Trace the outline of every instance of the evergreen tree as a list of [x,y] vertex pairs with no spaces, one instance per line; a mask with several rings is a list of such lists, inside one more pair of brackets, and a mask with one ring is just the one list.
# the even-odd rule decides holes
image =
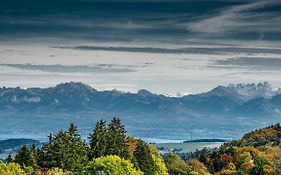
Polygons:
[[122,125],[120,119],[118,118],[113,118],[111,122],[108,126],[108,130],[107,139],[108,142],[107,155],[117,155],[123,158],[128,158],[129,154],[129,148],[127,143],[125,139],[126,139],[126,134],[125,136],[126,131],[124,125]]
[[88,149],[86,145],[82,140],[78,132],[77,127],[73,124],[71,124],[67,132],[61,131],[53,137],[54,136],[49,136],[49,143],[44,145],[38,154],[38,159],[39,159],[38,163],[41,167],[48,168],[56,167],[61,168],[66,170],[75,171],[81,168],[87,161],[87,157]]
[[100,122],[97,122],[96,126],[89,138],[90,142],[89,141],[90,146],[89,159],[92,160],[93,158],[97,158],[103,156],[104,156],[108,153],[106,153],[107,149],[107,133],[106,122],[102,120],[98,121]]
[[32,154],[32,153],[29,148],[28,145],[23,145],[18,153],[15,157],[15,162],[22,166],[22,167],[33,166],[37,163],[36,162]]
[[68,147],[66,144],[66,149],[65,160],[64,158],[65,165],[64,169],[71,170],[80,169],[88,159],[87,153],[88,155],[88,149],[87,145],[83,142],[79,133],[76,126],[72,123],[69,128],[67,135],[68,138],[69,136],[69,139],[67,140],[69,144]]
[[13,158],[12,157],[10,153],[6,159],[6,162],[9,163],[13,162]]
[[74,123],[71,123],[68,130],[68,134],[69,134],[71,138],[75,139],[80,137],[79,133],[78,132],[77,126],[74,125]]
[[140,170],[144,172],[145,175],[150,175],[154,174],[155,171],[154,162],[149,146],[143,141],[142,140],[138,140],[138,141],[135,153],[134,153],[136,161],[137,161],[137,165],[135,166],[139,167]]

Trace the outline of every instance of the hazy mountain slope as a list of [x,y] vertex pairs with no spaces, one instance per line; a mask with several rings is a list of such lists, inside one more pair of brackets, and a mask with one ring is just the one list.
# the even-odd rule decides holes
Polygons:
[[274,122],[278,122],[281,116],[279,110],[281,107],[281,97],[279,89],[273,89],[270,84],[266,83],[252,84],[243,85],[243,84],[225,86],[219,86],[206,93],[197,94],[180,97],[171,97],[154,94],[146,90],[140,90],[136,93],[126,93],[115,90],[107,91],[99,91],[87,85],[80,83],[71,82],[57,85],[58,86],[47,88],[31,88],[27,89],[15,88],[0,88],[0,122],[6,125],[0,129],[1,134],[6,132],[25,133],[42,133],[54,131],[66,126],[71,122],[76,122],[85,133],[94,125],[97,120],[103,119],[110,120],[113,116],[117,116],[121,117],[133,135],[141,137],[157,137],[183,139],[184,140],[193,132],[196,137],[239,137],[240,131],[246,131],[265,124],[270,124]]

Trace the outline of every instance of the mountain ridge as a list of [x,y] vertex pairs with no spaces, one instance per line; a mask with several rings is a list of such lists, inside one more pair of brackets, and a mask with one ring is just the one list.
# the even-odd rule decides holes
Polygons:
[[[241,129],[247,131],[258,127],[262,124],[269,124],[279,122],[281,105],[281,100],[280,89],[275,89],[267,82],[255,84],[241,84],[225,86],[219,86],[207,92],[187,95],[180,97],[171,97],[160,94],[156,94],[144,89],[141,89],[135,93],[129,92],[122,92],[115,89],[113,90],[100,91],[80,82],[60,83],[54,87],[44,88],[30,88],[24,89],[18,88],[0,88],[0,103],[1,107],[0,122],[6,123],[6,126],[0,130],[1,133],[9,130],[14,126],[13,122],[18,122],[19,126],[16,132],[25,133],[34,127],[34,132],[39,132],[54,131],[58,128],[64,127],[68,123],[73,122],[78,123],[87,133],[87,128],[101,118],[106,119],[115,116],[120,116],[127,126],[131,128],[132,134],[141,137],[160,137],[167,138],[186,139],[190,132],[195,132],[198,138],[209,137],[207,136],[216,137],[212,134],[216,131],[225,133],[219,138],[228,138],[236,137],[237,133],[241,132]],[[178,133],[172,133],[175,129]]]

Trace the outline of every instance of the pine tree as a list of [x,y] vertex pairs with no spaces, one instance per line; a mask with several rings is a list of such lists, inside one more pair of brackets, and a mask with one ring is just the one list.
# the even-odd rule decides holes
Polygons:
[[32,153],[29,148],[28,145],[23,145],[18,153],[15,157],[15,162],[21,165],[22,167],[33,166],[37,163],[36,162],[32,154]]
[[91,159],[96,158],[107,155],[106,154],[107,148],[107,133],[106,122],[102,120],[98,121],[100,122],[97,122],[96,126],[89,138],[90,142],[90,147],[89,160],[93,160]]
[[156,171],[154,165],[154,161],[150,150],[149,145],[147,145],[144,141],[140,140],[138,140],[137,146],[134,155],[137,162],[137,165],[136,165],[140,170],[144,172],[145,175],[152,175]]
[[68,170],[73,170],[80,169],[86,162],[88,158],[87,156],[88,152],[88,148],[84,142],[82,140],[80,134],[79,134],[76,126],[72,123],[69,128],[67,133],[69,138],[68,143],[69,141],[69,144],[66,148],[65,161],[64,159],[65,165],[65,167],[64,168]]
[[69,134],[71,138],[79,138],[80,136],[78,132],[77,126],[74,125],[74,123],[71,123],[68,130],[68,134]]
[[118,118],[113,118],[111,122],[108,126],[108,136],[107,140],[108,142],[107,155],[117,155],[123,158],[128,158],[129,156],[129,148],[127,143],[125,139],[126,139],[126,134],[125,136],[126,131],[124,126],[121,123],[120,119]]
[[13,158],[12,157],[10,153],[6,159],[6,162],[9,163],[13,162]]
[[88,149],[86,145],[82,140],[78,132],[77,127],[73,124],[71,124],[67,132],[63,131],[61,131],[55,135],[49,137],[49,143],[44,145],[38,154],[38,163],[41,167],[48,168],[56,167],[61,168],[66,170],[75,171],[79,169],[86,163],[88,159],[87,155],[88,151]]

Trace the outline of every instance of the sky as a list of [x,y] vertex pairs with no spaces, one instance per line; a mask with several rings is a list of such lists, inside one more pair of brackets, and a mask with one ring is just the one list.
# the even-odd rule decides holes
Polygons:
[[183,0],[179,1],[165,0],[136,0],[132,1],[108,0],[10,0],[8,1],[0,1],[0,86],[13,87],[19,86],[24,88],[31,87],[48,87],[64,82],[74,81],[86,83],[99,90],[112,89],[135,92],[139,89],[147,89],[155,93],[171,95],[197,93],[207,91],[219,85],[227,85],[231,83],[247,83],[268,81],[276,87],[281,87],[281,0],[252,0],[242,1],[219,0],[215,1],[207,0]]

